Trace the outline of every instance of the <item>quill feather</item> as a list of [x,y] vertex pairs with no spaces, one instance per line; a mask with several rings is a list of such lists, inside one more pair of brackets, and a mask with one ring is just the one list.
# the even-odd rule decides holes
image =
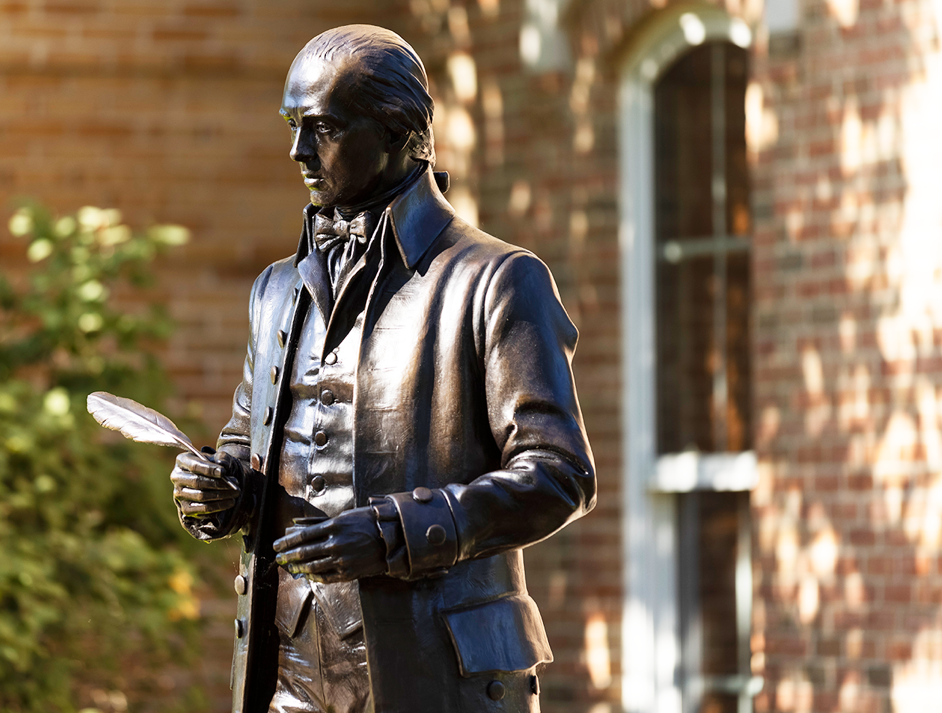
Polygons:
[[187,436],[167,417],[130,399],[115,396],[106,392],[94,392],[87,397],[87,409],[97,422],[106,428],[118,431],[127,438],[136,441],[171,447],[189,451],[203,460],[210,460],[195,447]]

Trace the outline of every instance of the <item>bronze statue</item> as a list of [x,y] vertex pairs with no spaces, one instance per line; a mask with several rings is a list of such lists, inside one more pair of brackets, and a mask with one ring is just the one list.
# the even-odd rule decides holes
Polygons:
[[432,102],[424,67],[413,49],[392,31],[358,24],[326,31],[307,44],[289,68],[281,111],[292,132],[291,151],[310,193],[297,253],[266,268],[251,292],[249,348],[230,422],[223,429],[214,455],[181,454],[171,477],[182,524],[201,541],[241,534],[245,547],[235,585],[239,597],[232,681],[235,713],[431,713],[539,710],[537,671],[552,658],[537,607],[526,591],[521,548],[540,541],[592,508],[595,497],[594,467],[569,367],[578,334],[562,307],[549,270],[529,252],[502,242],[461,221],[444,197],[448,175],[433,173]]

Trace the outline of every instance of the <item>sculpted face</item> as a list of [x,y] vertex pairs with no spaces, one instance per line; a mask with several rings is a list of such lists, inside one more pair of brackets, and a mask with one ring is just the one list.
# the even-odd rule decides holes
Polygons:
[[281,112],[292,131],[291,159],[299,163],[313,205],[351,206],[361,203],[393,186],[400,173],[396,137],[390,137],[376,121],[356,112],[348,100],[355,64],[347,58],[335,64],[316,58],[299,57],[292,66],[286,82]]

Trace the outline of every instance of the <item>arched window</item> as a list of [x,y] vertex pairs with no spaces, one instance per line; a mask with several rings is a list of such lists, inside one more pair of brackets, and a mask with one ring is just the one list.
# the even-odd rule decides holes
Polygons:
[[621,238],[623,275],[625,509],[626,592],[623,655],[625,670],[623,697],[626,711],[670,713],[747,713],[761,681],[751,678],[749,642],[752,598],[749,493],[757,478],[752,442],[749,336],[750,214],[745,128],[748,28],[720,10],[666,14],[629,53],[621,89]]

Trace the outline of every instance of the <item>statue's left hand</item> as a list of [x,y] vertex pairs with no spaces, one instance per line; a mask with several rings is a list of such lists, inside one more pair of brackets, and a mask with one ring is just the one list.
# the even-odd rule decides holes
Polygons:
[[380,535],[372,509],[367,506],[346,511],[335,517],[293,532],[275,541],[276,562],[293,574],[304,574],[313,580],[327,583],[349,581],[385,573],[387,568],[385,544]]

